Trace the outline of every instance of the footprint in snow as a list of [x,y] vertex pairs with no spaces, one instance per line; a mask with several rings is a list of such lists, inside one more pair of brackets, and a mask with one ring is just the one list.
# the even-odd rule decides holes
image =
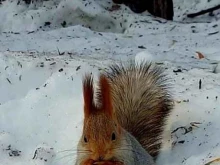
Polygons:
[[0,155],[4,157],[9,157],[13,158],[22,156],[22,151],[21,151],[17,148],[16,147],[16,143],[15,143],[16,141],[12,134],[11,134],[7,132],[0,132]]
[[41,145],[37,147],[34,153],[33,157],[33,161],[34,161],[36,165],[51,165],[52,162],[55,156],[55,153],[53,148],[48,146],[44,144],[45,145]]

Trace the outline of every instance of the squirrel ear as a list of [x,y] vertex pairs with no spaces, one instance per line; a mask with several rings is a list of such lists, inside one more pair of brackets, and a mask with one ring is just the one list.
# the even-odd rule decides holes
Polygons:
[[100,75],[99,82],[100,91],[100,95],[99,97],[101,98],[99,98],[101,102],[101,106],[102,110],[106,112],[106,113],[112,117],[113,111],[112,101],[111,94],[111,87],[108,80],[107,79],[105,75]]
[[87,74],[87,76],[86,74],[83,80],[83,88],[84,104],[84,117],[86,118],[91,114],[95,107],[94,104],[94,94],[93,83],[93,79],[92,75]]

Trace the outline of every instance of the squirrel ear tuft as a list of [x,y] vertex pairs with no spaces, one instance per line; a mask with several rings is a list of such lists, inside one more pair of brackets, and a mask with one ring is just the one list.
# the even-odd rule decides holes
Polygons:
[[101,109],[107,113],[108,115],[112,117],[113,113],[112,99],[111,94],[111,87],[108,80],[105,75],[100,75],[99,80],[100,94],[99,98],[101,102]]
[[91,74],[86,74],[83,80],[83,88],[84,104],[84,115],[86,119],[92,112],[95,108],[94,103],[94,95],[93,82],[93,78]]

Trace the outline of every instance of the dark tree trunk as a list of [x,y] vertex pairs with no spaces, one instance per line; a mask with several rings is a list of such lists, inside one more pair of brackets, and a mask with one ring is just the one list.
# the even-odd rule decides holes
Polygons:
[[171,0],[154,0],[153,7],[153,11],[152,15],[156,15],[155,16],[163,18],[169,20],[173,20],[174,11],[173,10],[173,1]]
[[119,4],[123,3],[129,7],[133,12],[137,13],[141,13],[147,10],[150,13],[155,16],[163,18],[169,20],[173,20],[174,11],[173,10],[173,0],[113,0],[113,2]]

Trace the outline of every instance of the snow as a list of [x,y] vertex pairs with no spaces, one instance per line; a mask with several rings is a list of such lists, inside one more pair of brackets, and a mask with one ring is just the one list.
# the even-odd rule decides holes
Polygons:
[[153,63],[154,60],[153,59],[154,56],[149,52],[147,51],[143,51],[139,52],[137,55],[136,53],[135,59],[135,63],[138,65],[144,62],[149,62]]
[[[168,21],[150,16],[147,12],[140,14],[135,14],[122,4],[120,10],[110,11],[113,2],[93,0],[84,1],[80,0],[52,0],[34,3],[29,6],[15,1],[5,1],[0,7],[0,19],[4,21],[0,25],[0,92],[0,165],[49,165],[74,164],[76,153],[76,146],[81,134],[83,117],[82,85],[81,81],[84,74],[91,71],[96,75],[110,63],[133,59],[138,63],[143,60],[150,60],[166,68],[167,75],[171,77],[173,87],[172,91],[175,101],[175,107],[166,130],[173,131],[180,127],[193,128],[191,132],[184,134],[184,129],[179,129],[172,134],[173,145],[170,149],[166,142],[160,156],[157,161],[157,165],[199,165],[204,164],[220,156],[219,136],[220,132],[220,76],[219,72],[220,58],[220,10],[215,11],[213,16],[205,15],[192,19],[186,18],[186,14],[199,11],[219,4],[219,0],[213,0],[209,2],[202,0],[174,0],[174,6],[175,14],[174,21]],[[197,52],[201,52],[205,58],[199,59]],[[201,89],[198,88],[201,79]]]

